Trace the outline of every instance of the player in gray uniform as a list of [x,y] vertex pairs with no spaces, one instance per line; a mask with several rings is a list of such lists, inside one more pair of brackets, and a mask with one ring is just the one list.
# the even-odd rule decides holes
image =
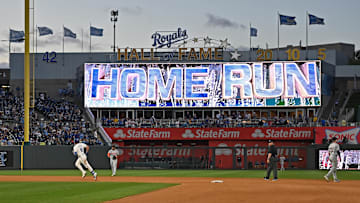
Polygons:
[[337,139],[338,138],[334,137],[331,139],[331,143],[328,148],[329,158],[330,161],[332,166],[330,170],[324,177],[326,181],[330,181],[329,180],[330,175],[333,175],[333,181],[336,182],[340,182],[339,178],[338,180],[336,174],[338,162],[337,160],[337,156],[340,156],[340,149],[339,144],[336,143]]
[[75,163],[75,165],[82,173],[82,177],[83,179],[86,175],[86,172],[81,165],[82,164],[91,172],[95,181],[97,178],[97,174],[93,169],[87,160],[87,154],[89,150],[89,146],[84,143],[80,142],[74,145],[73,150],[73,154],[78,157]]
[[115,146],[111,146],[113,147],[108,151],[107,155],[110,160],[110,164],[112,171],[112,176],[115,176],[116,175],[117,165],[117,157],[120,153],[119,152],[116,148]]

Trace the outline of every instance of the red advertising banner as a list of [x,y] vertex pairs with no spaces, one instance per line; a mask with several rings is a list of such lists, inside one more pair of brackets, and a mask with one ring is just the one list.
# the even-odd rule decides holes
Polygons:
[[196,145],[196,148],[188,146],[182,147],[175,145],[168,145],[166,148],[162,145],[154,145],[150,146],[149,144],[127,145],[124,145],[124,142],[114,142],[114,144],[120,147],[118,150],[120,154],[119,158],[119,162],[148,162],[152,161],[159,162],[166,162],[168,163],[176,161],[177,162],[186,163],[184,162],[190,163],[195,162],[193,163],[209,162],[211,155],[205,145]]
[[345,137],[347,141],[347,144],[359,144],[360,142],[360,137],[359,135],[360,131],[360,127],[317,127],[316,129],[315,127],[316,140],[316,144],[322,144],[324,139],[324,143],[325,142],[333,137],[337,137],[339,139],[339,143],[343,143],[341,142]]
[[[122,142],[113,142],[119,146],[132,147],[132,148],[120,148],[119,151],[120,152],[119,161],[128,163],[135,162],[144,162],[146,163],[151,161],[167,163],[170,164],[175,162],[184,164],[185,163],[191,164],[193,163],[206,168],[214,165],[216,168],[227,169],[239,168],[237,169],[245,168],[244,162],[245,160],[243,147],[247,147],[247,162],[248,168],[265,168],[266,166],[265,159],[266,161],[267,149],[268,145],[266,141],[242,141],[209,141],[209,145],[196,145],[196,147],[179,147],[175,145],[169,145],[165,147],[162,145],[155,145],[151,146],[147,144],[127,145]],[[285,158],[284,168],[306,168],[306,149],[300,146],[306,146],[309,142],[293,141],[276,141],[275,144],[278,148],[278,152],[279,158],[282,154]],[[215,159],[212,158],[213,152],[213,148],[206,148],[207,146],[212,147],[216,147],[215,152]],[[234,149],[226,147],[240,147]],[[280,148],[282,147],[289,147],[287,148]]]
[[[209,144],[210,147],[225,147],[222,149],[217,148],[215,152],[216,160],[215,166],[218,168],[233,168],[233,152],[231,148],[225,148],[227,147],[247,147],[247,154],[248,168],[266,168],[266,160],[268,143],[264,142],[254,141],[210,141]],[[283,167],[306,168],[306,150],[302,148],[295,148],[308,145],[308,143],[300,142],[277,141],[275,144],[278,148],[277,152],[279,158],[282,154],[286,160]],[[236,168],[243,168],[244,156],[244,150],[241,148],[237,148],[239,149],[235,149]],[[279,148],[281,147],[295,147],[293,148]],[[289,159],[291,159],[291,167],[289,164]]]
[[269,127],[267,128],[105,128],[106,133],[114,140],[266,140],[270,139],[275,140],[313,140],[314,138],[313,128],[309,127]]

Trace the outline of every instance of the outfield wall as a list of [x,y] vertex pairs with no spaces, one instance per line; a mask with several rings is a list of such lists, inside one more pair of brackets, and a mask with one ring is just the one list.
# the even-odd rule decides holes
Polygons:
[[[72,146],[24,146],[24,169],[68,169],[75,168],[74,163],[77,157],[72,154]],[[100,146],[90,146],[90,150],[88,155],[88,159],[93,168],[109,168],[110,166],[106,155],[109,148]]]
[[20,146],[0,146],[0,170],[3,169],[19,169],[21,166],[21,152]]
[[[24,146],[24,169],[75,169],[74,162],[76,161],[76,157],[72,153],[72,146]],[[0,169],[20,169],[21,165],[21,146],[0,146],[0,153],[5,154],[1,157],[0,155]],[[110,164],[106,156],[108,149],[110,148],[101,146],[90,146],[90,150],[88,155],[88,159],[91,164],[94,168],[103,169],[110,168]]]
[[[236,145],[236,142],[228,142],[226,146],[222,145],[214,147],[204,146],[137,146],[126,146],[118,147],[120,152],[119,161],[119,168],[132,169],[262,169],[266,168],[265,160],[266,160],[267,146],[246,146]],[[24,146],[24,169],[75,169],[74,163],[76,158],[72,153],[72,146]],[[286,157],[285,168],[290,169],[317,169],[319,165],[318,151],[321,149],[327,149],[327,145],[289,146],[284,146],[278,145],[278,153],[282,154]],[[0,146],[0,169],[20,169],[21,165],[21,146]],[[105,155],[110,148],[103,146],[90,146],[90,150],[88,156],[88,160],[95,169],[110,169],[109,160]],[[341,149],[359,149],[360,145],[341,145]]]

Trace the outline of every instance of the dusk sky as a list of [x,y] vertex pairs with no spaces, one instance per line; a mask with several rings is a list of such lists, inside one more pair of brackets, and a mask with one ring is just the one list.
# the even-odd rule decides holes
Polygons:
[[[129,1],[119,0],[63,0],[59,1],[35,0],[35,25],[48,27],[53,30],[54,35],[38,37],[38,52],[53,51],[62,52],[62,26],[67,27],[77,34],[77,40],[65,38],[65,52],[81,52],[82,36],[82,29],[84,34],[83,36],[84,52],[89,52],[89,30],[90,22],[94,27],[104,28],[104,37],[92,37],[92,50],[96,52],[112,51],[111,47],[113,43],[113,25],[110,21],[110,10],[119,9],[119,15],[116,30],[116,43],[118,47],[150,48],[153,42],[151,36],[155,31],[168,30],[175,30],[179,27],[186,29],[190,39],[195,37],[202,38],[208,36],[213,39],[222,40],[227,38],[232,46],[241,50],[249,49],[249,23],[258,30],[258,37],[252,39],[252,46],[265,48],[266,43],[272,48],[277,47],[277,12],[285,15],[296,16],[297,26],[280,26],[280,46],[293,45],[299,45],[300,39],[305,46],[306,11],[312,14],[325,19],[325,25],[311,25],[309,29],[309,45],[341,42],[354,44],[357,51],[360,45],[360,28],[359,24],[360,14],[360,1],[356,0],[333,1],[319,0],[286,1],[282,0],[221,0],[183,0],[179,1],[169,0],[133,0]],[[9,28],[16,30],[24,30],[24,0],[0,0],[1,4],[0,11],[0,40],[8,40],[9,34]],[[8,41],[0,41],[0,67],[8,67]],[[24,43],[12,43],[10,51],[23,52]],[[203,44],[192,44],[187,46],[202,46]]]

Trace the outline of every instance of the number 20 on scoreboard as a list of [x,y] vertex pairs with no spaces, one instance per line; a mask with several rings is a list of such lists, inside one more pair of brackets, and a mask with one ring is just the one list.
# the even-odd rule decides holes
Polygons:
[[[257,61],[269,61],[273,60],[273,54],[272,50],[266,49],[267,50],[259,49],[256,53],[257,57]],[[292,61],[296,61],[300,59],[300,50],[297,48],[290,48],[284,52],[288,53],[287,54],[287,60]],[[318,51],[317,59],[321,60],[325,60],[326,58],[326,52],[325,54],[326,49],[324,48],[319,48]]]

